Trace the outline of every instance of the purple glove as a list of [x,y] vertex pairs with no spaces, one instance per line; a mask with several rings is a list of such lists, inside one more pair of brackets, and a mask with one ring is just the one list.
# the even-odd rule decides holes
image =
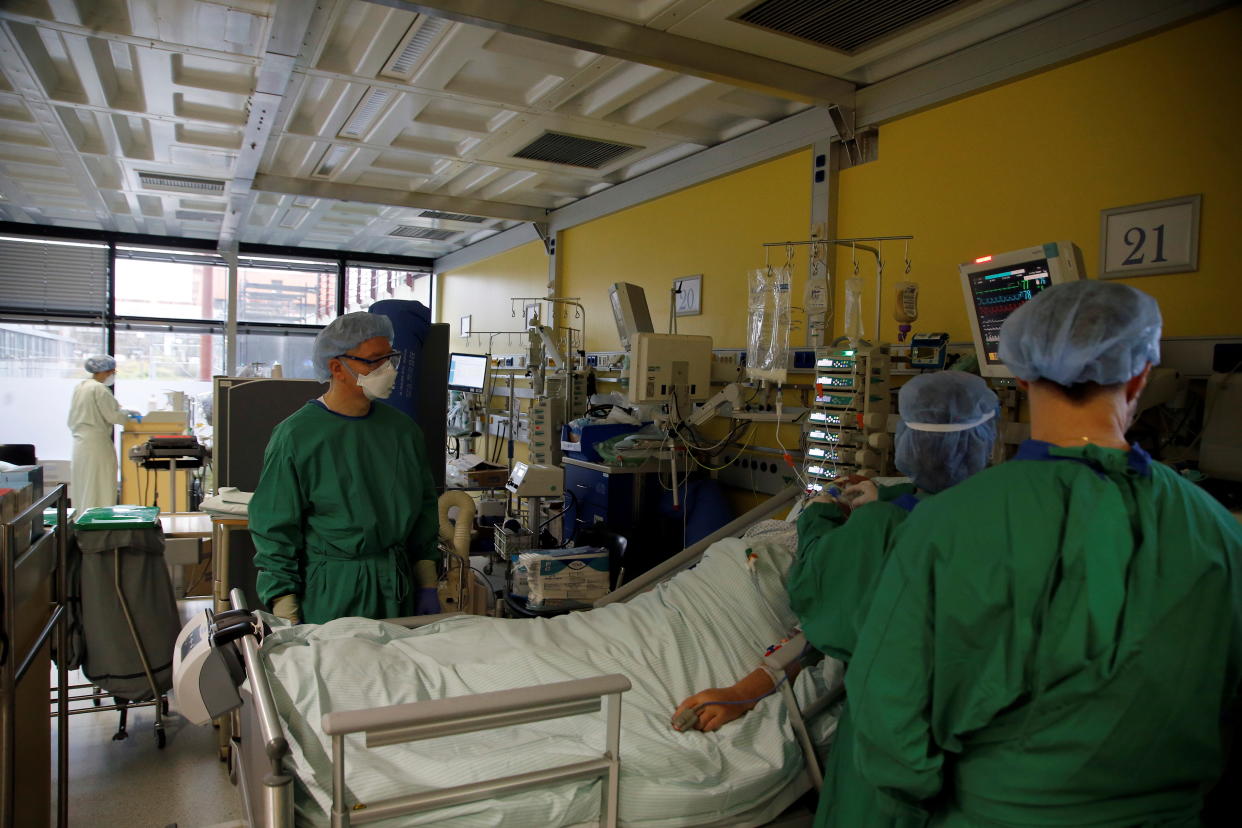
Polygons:
[[441,608],[438,596],[437,589],[433,587],[419,588],[415,612],[416,615],[422,615],[437,614],[441,612]]

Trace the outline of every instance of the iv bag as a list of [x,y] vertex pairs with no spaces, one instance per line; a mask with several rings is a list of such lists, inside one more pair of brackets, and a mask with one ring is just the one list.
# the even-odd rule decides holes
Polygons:
[[851,277],[845,281],[844,334],[854,346],[863,338],[864,334],[862,319],[862,302],[863,280],[858,277]]
[[749,316],[747,350],[747,373],[750,379],[765,380],[775,383],[783,383],[786,377],[788,353],[788,338],[791,325],[790,308],[790,268],[775,271],[769,267],[751,271],[748,307]]
[[895,321],[902,323],[911,323],[917,320],[918,316],[917,306],[918,290],[917,283],[906,281],[896,283],[896,299],[893,310]]
[[829,311],[831,304],[831,295],[829,291],[829,279],[826,264],[821,260],[815,260],[812,265],[804,293],[804,309],[809,314],[825,314]]

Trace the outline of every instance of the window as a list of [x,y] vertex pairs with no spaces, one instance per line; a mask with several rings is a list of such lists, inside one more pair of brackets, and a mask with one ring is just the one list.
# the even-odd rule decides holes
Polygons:
[[122,406],[144,412],[166,408],[168,392],[184,392],[188,397],[212,393],[212,376],[224,373],[224,338],[220,329],[205,328],[198,330],[134,327],[116,331],[117,375],[115,393]]
[[[116,394],[123,407],[144,411],[165,406],[170,390],[196,395],[211,393],[212,377],[226,372],[226,322],[229,310],[229,268],[223,256],[208,244],[187,240],[148,245],[149,238],[73,230],[73,239],[0,235],[0,442],[33,443],[43,459],[69,459],[73,448],[65,420],[74,387],[86,378],[83,362],[90,355],[114,353],[118,367]],[[346,262],[347,252],[315,251],[315,256],[242,244],[237,261],[237,304],[236,373],[258,362],[267,369],[279,362],[284,377],[313,378],[313,336],[341,311],[365,310],[382,299],[411,299],[432,306],[432,277],[425,260],[388,257],[390,264]]]
[[66,422],[74,388],[88,376],[84,369],[85,358],[105,352],[105,328],[101,325],[62,325],[39,323],[0,322],[0,443],[34,444],[40,459],[69,459],[72,454],[72,440]]
[[361,264],[351,264],[346,270],[344,308],[346,313],[367,310],[375,302],[387,299],[417,300],[430,309],[432,276],[429,272],[405,269],[397,269]]
[[337,267],[336,262],[320,262],[251,257],[239,260],[238,285],[238,318],[239,322],[325,325],[336,317],[336,297]]
[[316,379],[312,362],[314,335],[283,332],[251,332],[239,333],[237,362],[239,372],[253,363],[261,363],[269,368],[279,362],[284,378]]
[[123,257],[124,250],[118,249],[115,286],[117,316],[180,319],[225,320],[227,316],[228,294],[228,271],[215,256],[185,257],[164,260]]

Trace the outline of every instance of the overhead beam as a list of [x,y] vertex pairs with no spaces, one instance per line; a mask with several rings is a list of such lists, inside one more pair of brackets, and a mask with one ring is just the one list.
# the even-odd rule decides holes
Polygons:
[[253,181],[270,140],[280,129],[287,118],[289,107],[281,108],[293,77],[296,63],[317,8],[316,0],[278,0],[262,60],[258,66],[256,87],[248,102],[248,115],[241,149],[237,157],[228,192],[228,203],[219,234],[220,250],[235,248],[255,201]]
[[482,27],[715,81],[782,98],[819,106],[853,107],[854,84],[846,80],[753,54],[670,33],[543,0],[365,0],[377,4]]
[[284,177],[260,173],[254,177],[253,189],[257,191],[334,200],[402,207],[413,209],[434,210],[518,221],[544,221],[548,212],[542,208],[492,201],[350,184]]

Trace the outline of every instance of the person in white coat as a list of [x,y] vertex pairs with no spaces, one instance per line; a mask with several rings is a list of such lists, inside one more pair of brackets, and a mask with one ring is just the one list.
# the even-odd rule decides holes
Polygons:
[[142,419],[138,412],[121,408],[110,388],[115,381],[116,365],[114,358],[105,355],[87,358],[84,369],[93,376],[76,386],[69,411],[68,424],[74,440],[72,458],[70,495],[73,507],[78,514],[89,508],[116,505],[118,464],[116,450],[112,439],[114,425],[123,425],[129,418]]

